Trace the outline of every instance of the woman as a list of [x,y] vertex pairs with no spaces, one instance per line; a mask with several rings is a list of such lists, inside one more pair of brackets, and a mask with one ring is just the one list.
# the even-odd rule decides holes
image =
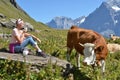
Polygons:
[[44,57],[46,57],[46,55],[39,47],[36,43],[35,40],[39,41],[40,42],[41,42],[39,38],[35,37],[35,36],[25,32],[25,31],[22,30],[22,29],[24,25],[24,21],[22,19],[18,19],[16,22],[16,28],[14,28],[12,32],[12,36],[10,41],[9,48],[10,52],[14,53],[15,52],[16,53],[23,52],[23,51],[28,44],[32,45],[36,50],[36,55]]

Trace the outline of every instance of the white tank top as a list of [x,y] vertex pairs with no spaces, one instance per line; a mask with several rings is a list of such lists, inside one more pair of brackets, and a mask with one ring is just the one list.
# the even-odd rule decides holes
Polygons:
[[14,28],[12,32],[12,36],[10,40],[10,43],[18,43],[17,38],[16,40],[15,36],[21,37],[23,32],[22,30],[18,30],[17,28]]

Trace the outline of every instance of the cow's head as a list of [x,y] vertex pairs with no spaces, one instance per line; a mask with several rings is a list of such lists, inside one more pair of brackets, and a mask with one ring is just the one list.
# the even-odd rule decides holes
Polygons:
[[95,51],[95,44],[91,43],[87,43],[83,44],[80,43],[80,45],[84,47],[83,54],[84,52],[84,57],[83,64],[87,65],[91,65],[95,63],[96,57],[94,49]]

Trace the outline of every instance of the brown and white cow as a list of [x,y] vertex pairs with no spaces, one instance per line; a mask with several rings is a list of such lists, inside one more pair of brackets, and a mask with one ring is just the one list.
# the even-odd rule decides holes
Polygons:
[[114,43],[109,43],[107,44],[108,50],[110,53],[114,53],[120,51],[120,44]]
[[[101,65],[102,67],[102,72],[105,72],[105,60],[107,56],[108,52],[107,45],[105,40],[103,36],[102,36],[96,32],[92,30],[82,29],[84,28],[79,28],[76,26],[72,26],[70,30],[68,31],[67,38],[67,60],[70,61],[70,55],[72,50],[75,49],[77,54],[76,58],[77,62],[77,67],[80,67],[80,54],[84,55],[84,59],[83,63],[89,65],[95,65],[93,64]],[[91,55],[89,56],[93,56],[90,58],[92,58],[90,62],[90,60],[86,60],[86,59],[88,55],[89,54]],[[94,48],[93,49],[90,53],[88,53],[87,52],[89,52],[89,49],[85,47],[89,47],[87,46],[89,46],[91,50],[93,48],[91,47],[96,47]],[[90,47],[89,45],[86,44],[90,44]],[[86,52],[84,51],[86,50]],[[86,55],[84,54],[88,54]],[[80,45],[81,44],[83,45]]]
[[120,37],[118,36],[113,35],[115,34],[110,34],[110,36],[111,40],[116,41],[114,40],[120,39]]

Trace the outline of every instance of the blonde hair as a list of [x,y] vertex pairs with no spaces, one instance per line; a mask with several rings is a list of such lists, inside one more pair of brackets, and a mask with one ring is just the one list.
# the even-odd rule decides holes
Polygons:
[[23,20],[19,18],[19,19],[16,20],[16,25],[23,23]]

